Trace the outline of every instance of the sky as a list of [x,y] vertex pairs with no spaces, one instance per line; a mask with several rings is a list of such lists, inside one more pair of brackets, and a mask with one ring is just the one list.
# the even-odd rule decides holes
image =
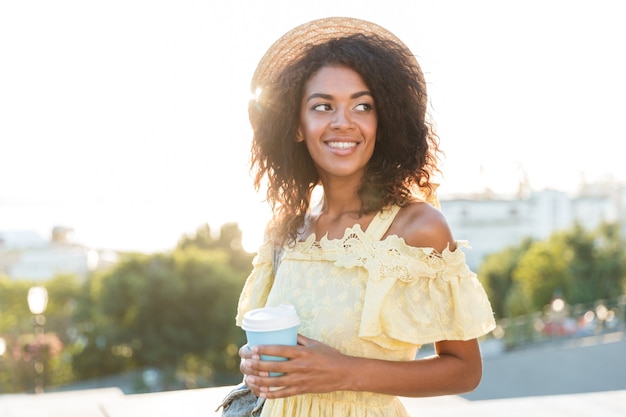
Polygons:
[[620,0],[556,1],[439,0],[329,1],[298,3],[287,0],[210,1],[164,0],[0,1],[0,230],[34,229],[47,239],[53,226],[73,227],[75,241],[89,247],[150,252],[172,249],[180,237],[207,222],[216,232],[225,222],[237,222],[243,230],[245,248],[255,250],[270,212],[253,188],[248,164],[251,135],[247,117],[248,87],[255,66],[267,48],[286,31],[309,20],[330,16],[350,16],[372,21],[392,31],[408,45],[419,60],[426,77],[432,113],[445,155],[440,195],[478,192],[486,187],[500,193],[513,193],[524,174],[533,190],[552,188],[574,193],[582,181],[626,181],[626,165],[622,161],[621,143],[626,139],[626,52],[626,29]]

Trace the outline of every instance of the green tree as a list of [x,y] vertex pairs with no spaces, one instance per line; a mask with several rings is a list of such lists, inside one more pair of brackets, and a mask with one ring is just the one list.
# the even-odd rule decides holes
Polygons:
[[199,227],[194,234],[186,234],[182,236],[177,245],[177,250],[185,250],[191,248],[196,248],[202,250],[213,250],[220,249],[225,251],[228,255],[229,262],[232,267],[241,271],[249,271],[253,255],[248,253],[243,250],[242,241],[242,232],[237,223],[226,223],[221,226],[219,236],[214,237],[209,224],[204,224]]
[[586,230],[579,224],[573,225],[570,229],[554,233],[547,239],[540,241],[527,240],[517,245],[489,255],[479,269],[479,275],[489,295],[497,317],[512,317],[542,310],[558,291],[571,304],[590,303],[600,299],[611,299],[625,293],[626,279],[626,257],[624,249],[626,243],[620,232],[620,225],[613,223],[603,223],[595,230]]
[[5,276],[0,276],[0,335],[5,335],[17,332],[25,331],[32,328],[30,319],[31,315],[28,308],[27,299],[28,290],[32,284],[24,281],[13,281]]
[[601,299],[609,299],[617,297],[625,292],[626,272],[625,252],[626,242],[620,235],[620,225],[616,223],[602,223],[595,231],[587,232],[578,226],[574,227],[567,236],[569,245],[573,252],[572,260],[569,265],[568,278],[568,292],[565,296],[569,303],[586,303]]
[[197,372],[206,385],[218,373],[238,372],[237,349],[244,341],[244,333],[233,325],[237,302],[244,281],[250,271],[252,255],[245,253],[236,242],[242,238],[236,225],[223,230],[219,239],[209,239],[210,229],[204,224],[194,237],[183,237],[172,253],[128,256],[108,272],[94,277],[89,284],[89,301],[83,304],[85,344],[75,358],[76,370],[82,377],[96,377],[132,369],[151,367],[172,371],[176,369],[188,376]]
[[566,281],[568,263],[572,257],[571,249],[566,245],[562,235],[556,234],[546,241],[539,241],[532,244],[522,256],[517,267],[513,272],[514,283],[519,286],[521,293],[533,310],[525,313],[541,310],[552,298],[556,289],[563,289]]
[[176,248],[184,250],[191,247],[195,247],[201,249],[208,250],[214,248],[216,245],[216,240],[213,235],[209,224],[206,223],[197,228],[195,234],[184,234],[179,240]]
[[510,296],[510,292],[513,285],[513,272],[517,267],[521,257],[532,243],[532,239],[528,238],[518,245],[506,248],[499,252],[488,255],[480,266],[478,271],[478,275],[485,288],[497,318],[502,318],[507,316],[507,300]]
[[598,257],[601,261],[601,268],[598,268],[598,298],[612,298],[626,293],[626,240],[621,233],[624,229],[620,223],[604,223],[598,228],[599,234],[597,241],[598,243]]

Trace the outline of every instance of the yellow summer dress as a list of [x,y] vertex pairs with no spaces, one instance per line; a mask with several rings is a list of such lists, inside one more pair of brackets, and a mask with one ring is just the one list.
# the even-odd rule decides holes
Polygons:
[[[262,245],[253,263],[253,269],[243,289],[238,306],[237,325],[241,326],[242,316],[251,309],[282,304],[293,304],[301,318],[300,333],[334,347],[345,355],[400,361],[414,360],[420,345],[443,340],[467,340],[489,333],[495,325],[491,307],[483,288],[476,276],[467,266],[464,253],[458,248],[454,251],[446,249],[440,254],[431,248],[419,248],[408,246],[403,239],[393,235],[381,240],[400,208],[393,207],[378,213],[364,232],[359,225],[346,229],[343,239],[325,239],[316,242],[314,235],[292,247],[285,247],[275,278],[273,273],[271,245],[267,242]],[[301,395],[265,401],[262,417],[314,417],[327,416],[380,417],[409,416],[400,400],[394,396],[365,392],[340,391],[331,393]]]

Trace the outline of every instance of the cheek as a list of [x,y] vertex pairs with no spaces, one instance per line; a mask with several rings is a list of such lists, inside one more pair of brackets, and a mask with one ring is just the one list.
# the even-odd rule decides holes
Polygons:
[[377,130],[378,126],[376,117],[374,119],[367,122],[363,127],[363,129],[367,131],[367,135],[371,137],[377,138]]
[[310,138],[314,139],[319,136],[324,132],[326,124],[323,121],[317,120],[306,119],[301,121],[300,127],[298,129],[298,136],[297,140],[301,142],[301,141],[305,141]]

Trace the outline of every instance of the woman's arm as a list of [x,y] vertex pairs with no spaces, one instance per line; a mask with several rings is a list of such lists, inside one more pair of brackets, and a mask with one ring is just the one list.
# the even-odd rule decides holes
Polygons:
[[[278,398],[307,393],[320,393],[345,390],[350,391],[364,391],[411,397],[420,397],[457,394],[473,390],[479,384],[482,374],[482,363],[478,344],[475,339],[467,341],[444,341],[435,343],[436,354],[432,357],[410,361],[398,362],[347,356],[328,346],[299,335],[299,346],[256,346],[242,363],[241,370],[246,375],[246,384],[258,395],[268,398]],[[272,362],[258,360],[260,354],[290,357],[288,362]],[[284,376],[274,377],[267,376],[269,372],[285,372]],[[285,387],[279,390],[270,390],[274,386]]]

